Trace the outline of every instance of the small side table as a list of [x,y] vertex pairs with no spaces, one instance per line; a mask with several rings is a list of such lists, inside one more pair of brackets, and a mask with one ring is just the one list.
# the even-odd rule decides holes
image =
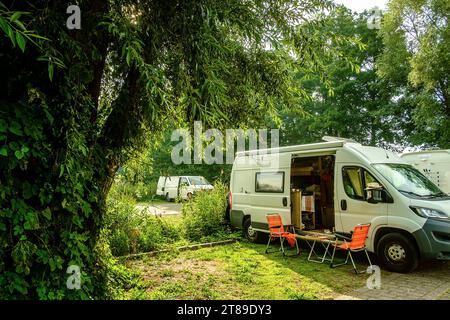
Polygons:
[[[326,260],[331,262],[331,255],[329,252],[330,245],[335,241],[336,237],[331,234],[310,234],[306,235],[299,236],[299,238],[306,241],[310,248],[310,252],[308,256],[308,261],[318,263],[322,263]],[[315,250],[316,244],[318,242],[321,244],[324,250],[323,255],[319,255]],[[326,257],[328,253],[329,258]],[[313,253],[314,257],[312,258]]]

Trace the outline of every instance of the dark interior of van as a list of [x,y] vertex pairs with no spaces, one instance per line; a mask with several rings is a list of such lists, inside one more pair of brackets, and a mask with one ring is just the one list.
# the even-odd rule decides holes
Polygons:
[[333,231],[335,226],[334,215],[334,175],[335,157],[332,155],[325,156],[305,157],[299,157],[293,156],[291,167],[291,207],[292,223],[297,230],[312,231]]

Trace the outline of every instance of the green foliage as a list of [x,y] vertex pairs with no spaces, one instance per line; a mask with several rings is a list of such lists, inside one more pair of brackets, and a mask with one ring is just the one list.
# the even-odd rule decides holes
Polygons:
[[112,192],[118,195],[120,194],[132,197],[139,202],[143,202],[150,201],[155,198],[156,188],[156,183],[145,183],[141,181],[135,182],[128,180],[126,176],[123,176],[119,173],[116,178],[114,183]]
[[214,189],[197,193],[194,197],[185,203],[182,210],[183,222],[183,228],[186,239],[197,241],[201,239],[225,231],[225,225],[224,216],[225,218],[227,187],[219,181],[214,184]]
[[124,194],[117,195],[117,190],[109,196],[108,205],[108,211],[106,215],[105,226],[108,236],[108,240],[113,256],[119,256],[142,252],[148,252],[171,244],[179,240],[180,236],[179,227],[177,223],[161,218],[152,215],[144,210],[137,210],[134,198]]
[[380,75],[396,84],[396,89],[401,105],[412,105],[414,109],[413,118],[416,127],[411,138],[414,143],[445,148],[450,146],[450,28],[449,24],[450,14],[450,0],[392,0],[384,17],[381,32],[385,48],[383,54],[377,62]]
[[[0,129],[2,136],[2,160],[0,164],[0,199],[1,203],[0,218],[0,255],[2,259],[0,266],[0,296],[4,298],[37,297],[44,299],[60,299],[64,297],[78,296],[87,298],[96,290],[91,282],[97,276],[95,272],[89,274],[83,273],[84,289],[77,293],[68,290],[65,284],[67,277],[65,273],[67,267],[72,264],[78,265],[82,270],[94,261],[88,246],[95,246],[95,239],[90,239],[84,226],[92,221],[92,210],[89,204],[95,197],[95,189],[88,186],[89,170],[81,171],[82,165],[73,159],[82,159],[82,154],[76,149],[83,148],[83,141],[79,139],[75,148],[69,152],[73,157],[70,162],[61,161],[66,169],[73,174],[61,176],[50,185],[48,176],[58,177],[59,172],[55,172],[49,152],[50,146],[48,139],[52,134],[51,128],[55,121],[49,114],[49,108],[41,98],[39,91],[29,90],[29,100],[40,103],[35,106],[16,105],[3,103],[4,116],[0,124]],[[42,279],[42,274],[48,275]]]
[[411,109],[403,104],[394,103],[396,92],[393,84],[380,78],[376,73],[375,62],[383,50],[383,43],[376,30],[367,28],[367,20],[370,14],[366,12],[359,14],[353,13],[342,7],[327,16],[324,25],[315,29],[315,33],[324,34],[331,32],[350,38],[358,39],[359,47],[353,45],[346,42],[339,42],[335,44],[341,52],[345,52],[344,58],[338,55],[329,57],[328,62],[324,67],[327,71],[333,90],[331,95],[326,84],[322,83],[319,76],[299,73],[299,83],[313,99],[304,104],[304,114],[288,111],[280,113],[283,120],[281,128],[281,145],[287,145],[316,142],[320,141],[323,136],[337,136],[351,138],[368,145],[390,147],[395,144],[405,146],[405,137],[410,133],[411,119]]

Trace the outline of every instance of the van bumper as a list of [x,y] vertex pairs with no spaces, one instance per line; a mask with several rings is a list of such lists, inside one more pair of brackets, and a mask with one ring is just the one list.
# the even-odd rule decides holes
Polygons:
[[427,260],[437,259],[440,260],[450,260],[450,221],[444,221],[438,220],[428,219],[422,228],[413,233],[414,236],[418,244],[420,250],[421,258]]

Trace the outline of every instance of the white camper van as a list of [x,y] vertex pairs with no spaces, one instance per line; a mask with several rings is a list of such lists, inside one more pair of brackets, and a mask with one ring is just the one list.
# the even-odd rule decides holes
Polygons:
[[446,193],[450,193],[450,150],[430,150],[428,151],[424,151],[405,153],[401,154],[401,158],[408,163],[414,166],[432,181]]
[[169,201],[179,197],[182,199],[186,199],[191,197],[197,192],[201,190],[206,190],[213,189],[213,187],[204,177],[200,176],[161,176],[158,181],[157,189],[156,194],[165,197],[167,201]]
[[[229,200],[230,204],[230,219],[233,226],[243,229],[248,239],[252,241],[260,241],[269,232],[265,214],[276,213],[281,214],[284,225],[293,224],[298,234],[314,231],[324,232],[331,230],[348,236],[357,224],[371,223],[369,234],[366,244],[369,250],[377,255],[381,263],[390,270],[398,272],[409,272],[417,266],[420,259],[437,259],[450,260],[450,197],[441,190],[420,172],[393,153],[380,148],[369,147],[350,141],[339,140],[335,141],[270,149],[270,153],[264,150],[238,152],[232,169]],[[276,167],[271,167],[270,162],[278,156],[278,163]]]

